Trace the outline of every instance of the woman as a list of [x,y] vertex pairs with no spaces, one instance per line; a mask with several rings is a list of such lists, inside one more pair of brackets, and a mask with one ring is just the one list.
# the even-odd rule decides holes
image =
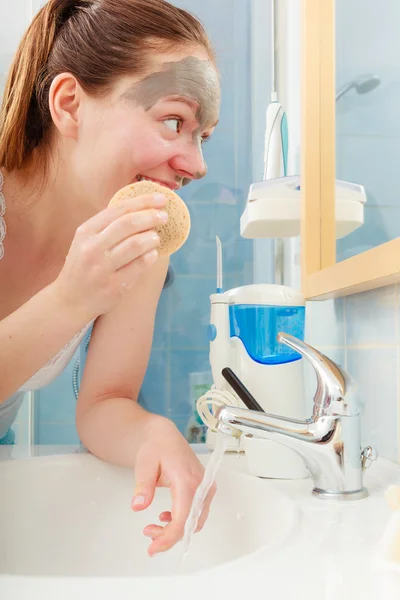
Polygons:
[[[127,201],[119,207],[106,208],[117,189],[143,178],[153,179],[175,190],[207,173],[201,150],[202,141],[212,133],[218,118],[220,93],[212,49],[203,28],[192,16],[162,0],[50,0],[38,13],[21,42],[10,70],[0,117],[0,161],[3,202],[3,240],[0,251],[0,437],[6,436],[25,390],[50,382],[64,367],[90,326],[94,325],[75,417],[80,438],[89,451],[108,462],[135,468],[136,487],[132,503],[133,510],[143,510],[151,504],[157,485],[171,488],[172,509],[159,515],[162,524],[149,524],[143,532],[152,539],[149,555],[168,550],[181,538],[196,487],[202,479],[204,469],[171,420],[147,412],[136,402],[148,363],[156,309],[169,264],[156,253],[159,240],[153,229],[165,220],[165,197],[146,195]],[[203,527],[215,489],[209,495],[198,526]]]

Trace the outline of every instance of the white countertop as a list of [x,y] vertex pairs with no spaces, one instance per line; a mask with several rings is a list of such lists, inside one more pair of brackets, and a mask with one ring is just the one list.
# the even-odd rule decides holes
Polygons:
[[[244,598],[254,594],[261,598],[282,600],[339,599],[392,600],[400,598],[400,576],[381,569],[377,557],[378,543],[393,514],[383,499],[383,494],[389,485],[400,483],[400,466],[383,459],[379,459],[366,473],[365,484],[370,494],[368,498],[353,502],[337,502],[320,500],[311,496],[312,483],[309,479],[297,481],[262,480],[264,486],[275,486],[295,500],[299,516],[297,528],[289,544],[285,544],[273,559],[260,550],[248,556],[193,575],[162,577],[111,578],[47,577],[22,577],[0,576],[0,592],[2,598],[36,600],[66,600],[93,597],[97,600],[126,599],[132,600],[138,592],[145,600],[158,597],[179,599],[188,598]],[[2,446],[0,450],[0,462],[53,455],[87,452],[76,446]],[[224,468],[244,471],[246,467],[244,456],[238,459],[235,454],[226,454],[223,460]],[[202,453],[206,451],[204,446],[196,445],[194,450]],[[156,571],[158,557],[153,559]]]

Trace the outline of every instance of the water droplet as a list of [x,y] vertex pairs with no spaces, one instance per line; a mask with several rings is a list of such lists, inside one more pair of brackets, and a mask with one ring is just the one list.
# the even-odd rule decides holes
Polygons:
[[236,453],[237,458],[240,458],[241,452],[241,444],[240,442],[241,438],[237,438],[237,442]]

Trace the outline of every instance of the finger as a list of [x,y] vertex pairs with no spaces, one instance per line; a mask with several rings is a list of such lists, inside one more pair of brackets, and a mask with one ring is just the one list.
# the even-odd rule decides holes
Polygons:
[[116,273],[120,282],[120,289],[122,290],[129,291],[134,285],[141,273],[143,273],[146,269],[150,267],[158,260],[159,256],[157,249],[154,248],[148,252],[139,256],[128,264],[120,268]]
[[160,244],[160,238],[155,231],[150,230],[145,232],[139,233],[128,238],[120,243],[107,253],[112,265],[113,269],[117,270],[127,265],[141,256],[152,250],[157,248]]
[[163,511],[159,516],[160,521],[163,522],[170,522],[172,518],[171,513],[170,511]]
[[146,526],[143,530],[143,532],[146,537],[150,537],[154,540],[161,536],[163,532],[165,527],[154,524]]
[[180,480],[176,486],[171,486],[172,504],[172,512],[171,510],[172,520],[163,529],[162,533],[150,546],[148,551],[151,556],[170,549],[183,537],[185,523],[190,511],[196,487],[188,485],[188,481]]
[[168,213],[162,210],[148,209],[132,213],[124,214],[116,219],[99,233],[102,245],[106,249],[110,250],[124,240],[129,238],[134,235],[148,230],[155,229],[166,223],[168,219]]
[[135,213],[142,210],[149,209],[159,209],[165,207],[167,201],[164,195],[160,194],[145,194],[136,197],[122,200],[118,205],[113,205],[108,207],[101,211],[78,227],[77,232],[83,234],[96,234],[102,231],[111,223],[121,216],[130,213]]
[[117,271],[131,264],[138,259],[153,251],[157,251],[160,244],[160,236],[153,230],[139,233],[128,238],[116,246],[111,250],[107,250],[106,253],[113,271]]
[[148,507],[151,503],[153,501],[155,490],[159,476],[159,462],[156,458],[148,457],[145,458],[138,455],[135,468],[135,476],[136,484],[131,506],[134,511],[139,511]]
[[216,484],[214,483],[209,492],[204,503],[202,511],[196,528],[196,532],[201,531],[208,518],[211,504],[216,492]]

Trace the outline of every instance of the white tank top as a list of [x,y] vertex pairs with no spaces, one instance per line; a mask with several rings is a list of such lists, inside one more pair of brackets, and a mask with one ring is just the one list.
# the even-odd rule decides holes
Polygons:
[[4,402],[0,404],[0,440],[5,435],[15,420],[19,409],[24,398],[25,392],[37,390],[47,385],[56,379],[63,371],[70,361],[83,338],[93,323],[93,320],[79,332],[45,365],[26,382],[21,387],[19,390]]

